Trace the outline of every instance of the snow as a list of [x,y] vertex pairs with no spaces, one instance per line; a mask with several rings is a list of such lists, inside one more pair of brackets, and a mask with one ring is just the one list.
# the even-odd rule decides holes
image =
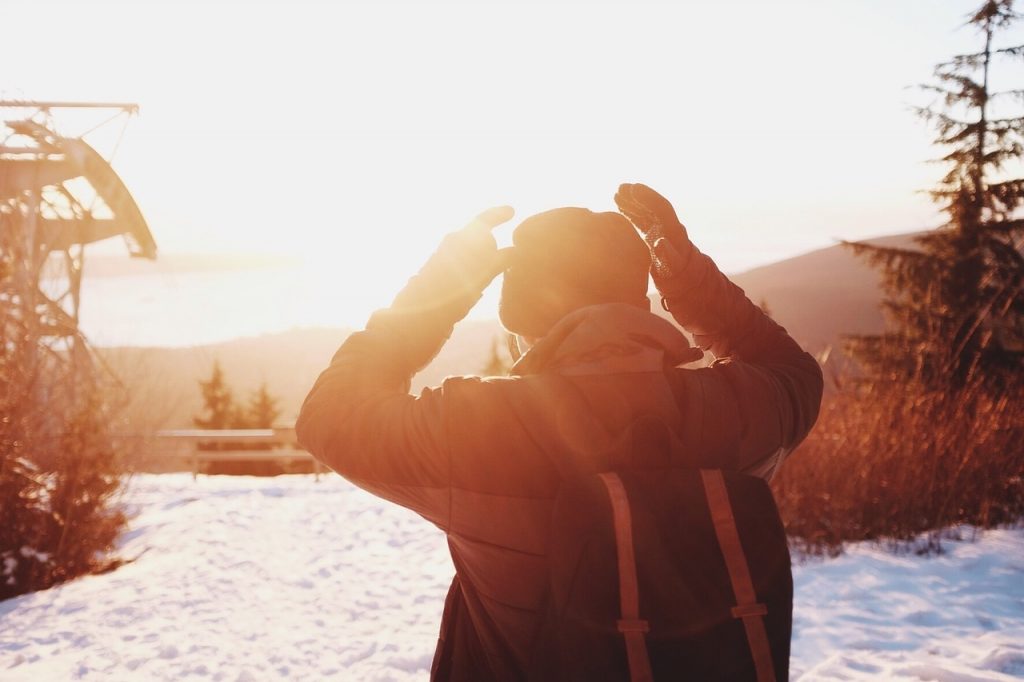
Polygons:
[[840,558],[807,563],[794,567],[795,596],[792,678],[806,680],[832,679],[849,680],[903,679],[948,682],[1024,679],[1024,529],[985,531],[976,542],[944,541],[945,554],[925,558],[911,554],[896,554],[868,544],[853,546]]
[[[53,589],[0,603],[0,680],[225,680],[236,682],[279,679],[424,680],[428,674],[444,597],[452,571],[443,534],[414,514],[379,501],[336,477],[286,476],[274,478],[173,476],[140,474],[131,483],[124,503],[137,513],[122,544],[121,555],[138,559],[106,575],[86,577]],[[987,531],[976,542],[948,541],[944,556],[924,558],[859,544],[837,559],[813,560],[795,566],[796,597],[791,678],[808,681],[897,679],[964,682],[1024,679],[1024,529]]]

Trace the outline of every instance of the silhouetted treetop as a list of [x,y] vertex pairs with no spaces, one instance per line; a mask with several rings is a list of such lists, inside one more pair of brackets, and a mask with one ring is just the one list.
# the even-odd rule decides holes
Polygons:
[[929,194],[947,216],[947,223],[916,240],[918,250],[889,248],[859,242],[847,245],[882,271],[886,298],[883,305],[891,326],[884,335],[851,338],[850,349],[871,375],[878,379],[919,378],[934,386],[961,386],[976,371],[995,378],[1024,368],[1024,260],[1024,223],[1019,210],[1024,202],[1024,178],[1006,176],[1006,170],[1024,157],[1024,88],[994,91],[990,80],[997,61],[1014,61],[1024,56],[1024,45],[995,47],[993,38],[1021,16],[1013,10],[1015,0],[988,0],[968,18],[967,25],[977,29],[985,45],[977,52],[957,55],[935,67],[935,82],[920,86],[936,100],[913,110],[936,130],[935,144],[946,151],[937,161],[948,169]]

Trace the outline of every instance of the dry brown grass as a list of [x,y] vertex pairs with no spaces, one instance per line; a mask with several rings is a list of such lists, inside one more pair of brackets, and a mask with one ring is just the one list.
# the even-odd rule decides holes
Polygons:
[[912,538],[925,538],[915,546],[928,551],[940,551],[940,530],[960,523],[986,527],[1017,522],[1024,516],[1024,380],[994,390],[977,381],[957,392],[929,392],[914,383],[842,386],[826,397],[817,426],[772,483],[788,533],[802,549],[814,553],[837,553],[846,541],[887,540],[905,546]]

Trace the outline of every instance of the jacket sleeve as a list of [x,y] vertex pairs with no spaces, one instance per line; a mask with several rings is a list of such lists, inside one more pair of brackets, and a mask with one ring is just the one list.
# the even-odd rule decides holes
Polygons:
[[802,350],[789,334],[746,297],[743,291],[722,274],[710,258],[696,250],[683,275],[684,289],[665,302],[674,318],[695,336],[696,342],[718,358],[711,367],[698,370],[678,370],[672,383],[691,437],[698,441],[696,466],[734,469],[770,480],[786,456],[806,437],[817,419],[823,391],[822,371],[814,357]]
[[411,376],[395,370],[398,364],[387,357],[395,344],[386,334],[368,330],[352,334],[337,352],[328,368],[322,372],[303,404],[295,427],[298,440],[315,458],[356,485],[374,494],[411,509],[443,528],[448,526],[449,462],[444,430],[445,416],[440,390],[425,389],[417,398],[407,393]]
[[459,243],[444,245],[398,295],[390,308],[373,313],[365,330],[354,333],[341,345],[327,369],[322,372],[303,404],[295,426],[298,442],[320,461],[361,488],[413,510],[446,530],[450,523],[450,457],[446,429],[447,419],[443,389],[426,389],[417,397],[408,394],[412,377],[434,357],[451,334],[453,327],[480,297],[481,287],[468,286],[456,252]]

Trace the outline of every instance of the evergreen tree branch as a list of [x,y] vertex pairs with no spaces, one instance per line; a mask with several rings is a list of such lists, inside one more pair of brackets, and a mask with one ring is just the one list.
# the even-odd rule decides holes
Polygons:
[[993,50],[993,54],[1014,57],[1024,57],[1024,45],[1014,46]]

